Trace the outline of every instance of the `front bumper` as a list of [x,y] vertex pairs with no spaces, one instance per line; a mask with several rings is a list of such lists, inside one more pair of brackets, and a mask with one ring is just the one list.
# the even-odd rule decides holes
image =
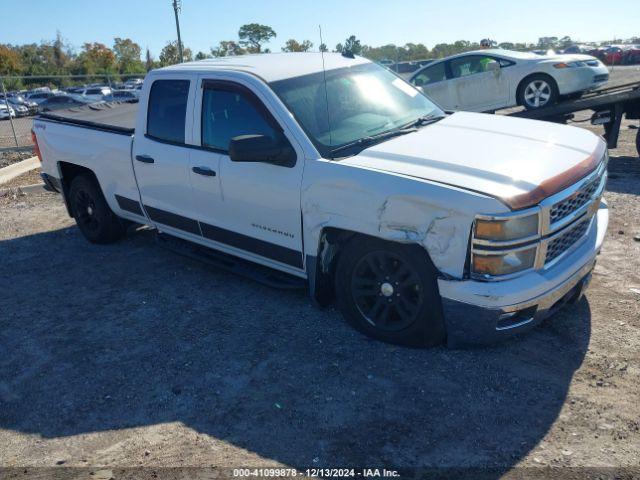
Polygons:
[[547,270],[534,271],[510,280],[491,282],[468,280],[459,281],[442,279],[438,280],[447,331],[447,342],[450,347],[493,343],[521,332],[529,330],[554,313],[567,303],[577,301],[585,290],[590,280],[596,257],[602,245],[608,222],[608,211],[606,204],[602,203],[589,230],[579,246],[564,258]]
[[559,93],[562,95],[588,91],[598,88],[608,83],[609,77],[609,72],[606,66],[602,65],[597,67],[588,67],[568,68],[556,73],[554,76],[558,85]]

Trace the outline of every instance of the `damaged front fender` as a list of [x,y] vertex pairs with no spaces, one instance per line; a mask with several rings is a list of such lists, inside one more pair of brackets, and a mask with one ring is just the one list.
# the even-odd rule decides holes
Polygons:
[[410,244],[418,244],[425,248],[436,268],[444,275],[451,278],[462,278],[468,249],[469,235],[475,215],[480,212],[499,212],[506,208],[493,198],[441,184],[334,163],[316,161],[309,166],[316,171],[308,177],[314,180],[302,188],[302,209],[306,254],[317,256],[323,229],[330,227],[370,235],[386,240]]

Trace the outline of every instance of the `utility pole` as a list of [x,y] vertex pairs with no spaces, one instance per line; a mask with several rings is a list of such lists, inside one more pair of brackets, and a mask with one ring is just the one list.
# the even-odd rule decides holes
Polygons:
[[178,14],[180,10],[181,6],[181,0],[172,0],[175,17],[177,33],[178,43],[178,47],[180,62],[182,63],[184,62],[183,53],[183,48],[181,40],[179,21]]

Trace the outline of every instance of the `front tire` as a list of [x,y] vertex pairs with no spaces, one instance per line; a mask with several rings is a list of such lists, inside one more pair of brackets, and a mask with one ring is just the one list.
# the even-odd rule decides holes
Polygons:
[[518,104],[524,106],[526,110],[531,110],[545,107],[551,105],[557,101],[559,96],[559,91],[555,80],[551,77],[545,74],[534,74],[524,79],[519,86],[517,98]]
[[445,333],[440,297],[438,291],[435,268],[422,248],[416,245],[403,245],[371,238],[357,237],[346,245],[340,256],[336,271],[335,287],[338,306],[349,323],[364,334],[389,343],[420,347],[437,345],[444,341]]
[[636,137],[636,148],[638,153],[639,159],[640,157],[640,128],[637,132]]
[[86,239],[93,243],[100,244],[106,244],[115,242],[124,236],[125,230],[123,223],[111,210],[106,201],[99,185],[93,176],[88,174],[81,174],[73,179],[69,192],[69,202],[73,216],[80,230]]

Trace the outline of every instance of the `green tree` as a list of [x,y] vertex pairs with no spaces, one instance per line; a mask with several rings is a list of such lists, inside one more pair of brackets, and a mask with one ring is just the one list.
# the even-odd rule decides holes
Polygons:
[[307,52],[313,47],[313,43],[309,40],[305,40],[300,43],[294,39],[288,39],[285,45],[282,49],[283,52]]
[[558,41],[558,45],[557,45],[560,49],[564,49],[574,45],[575,42],[569,37],[571,36],[564,36]]
[[75,73],[92,74],[116,73],[117,69],[116,58],[114,52],[105,45],[97,42],[89,43],[84,44],[81,52],[75,60],[76,65],[75,69]]
[[221,41],[216,48],[211,47],[211,54],[215,57],[221,57],[243,55],[247,53],[237,42],[230,40],[232,41]]
[[[360,41],[354,36],[356,35],[352,35],[346,39],[341,51],[345,52],[350,52],[355,55],[358,55],[362,53],[362,46]],[[337,46],[336,49],[337,51]]]
[[268,42],[277,36],[275,31],[269,26],[254,23],[242,25],[240,28],[238,34],[240,41],[240,45],[246,48],[249,53],[262,53],[263,44]]
[[0,75],[14,75],[18,74],[22,71],[22,67],[21,60],[19,53],[13,48],[9,45],[0,44]]
[[[176,41],[168,42],[161,52],[159,58],[161,66],[166,66],[180,63],[180,59],[177,39]],[[185,62],[193,60],[192,52],[191,50],[183,45],[183,57]]]
[[149,49],[149,48],[146,49],[145,58],[145,68],[147,72],[155,68],[155,63],[156,63],[153,58]]
[[118,66],[119,73],[128,74],[142,73],[145,71],[145,67],[141,60],[141,47],[130,39],[128,38],[115,37],[113,49]]
[[202,60],[213,57],[212,56],[212,55],[201,51],[198,51],[194,58],[196,60]]
[[56,31],[56,38],[52,44],[52,49],[53,59],[58,71],[61,72],[67,67],[71,56],[70,49],[62,37],[60,31]]
[[326,44],[325,43],[321,43],[319,47],[319,51],[322,52],[328,52],[328,49]]
[[558,37],[552,36],[554,37],[540,37],[538,41],[537,47],[540,49],[554,49],[558,47]]

